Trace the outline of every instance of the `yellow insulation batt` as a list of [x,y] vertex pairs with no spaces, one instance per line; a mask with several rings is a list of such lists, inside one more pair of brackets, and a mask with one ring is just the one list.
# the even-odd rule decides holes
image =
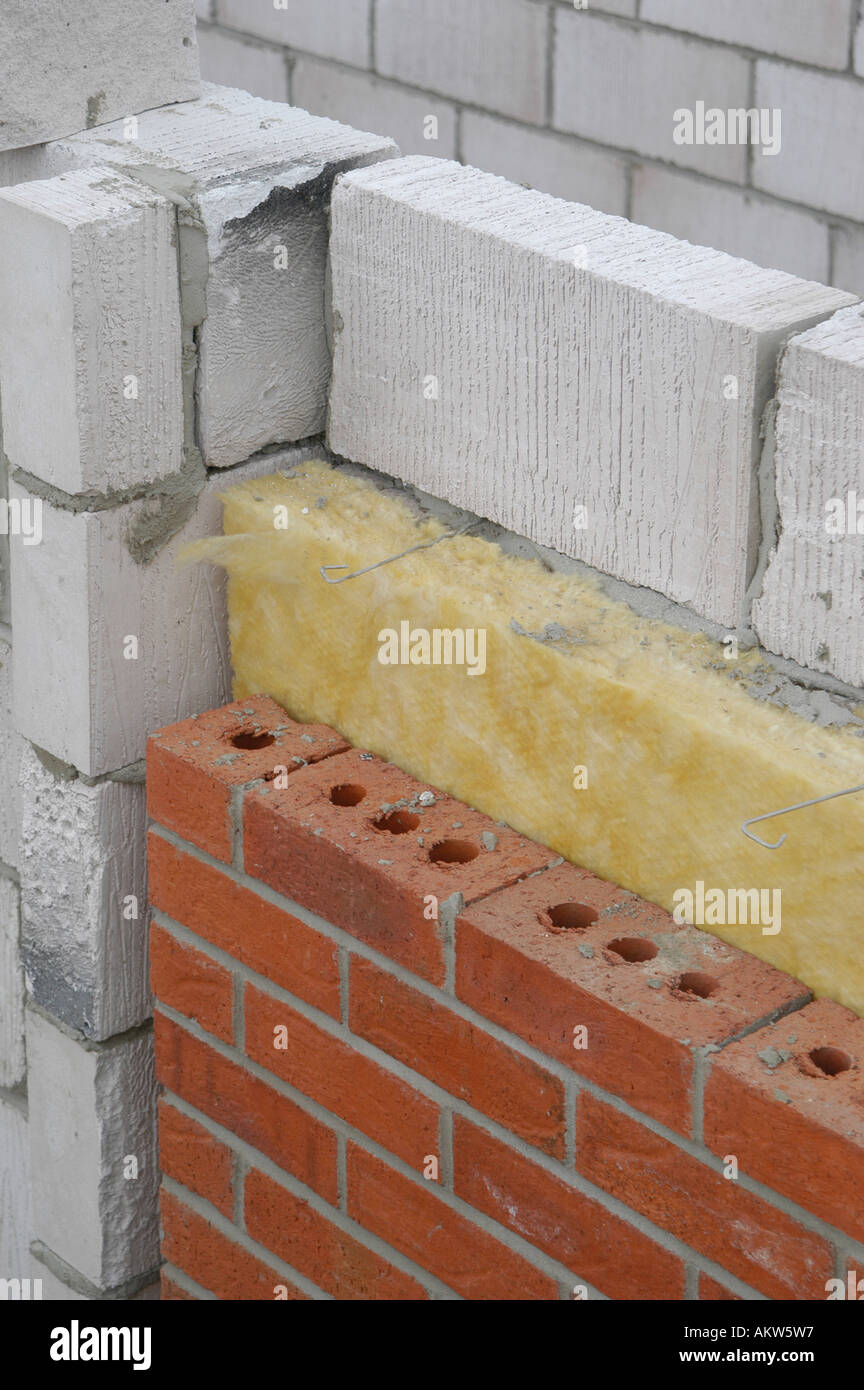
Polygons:
[[844,797],[753,827],[766,841],[789,836],[776,851],[752,843],[739,829],[746,818],[864,782],[863,726],[822,727],[746,692],[761,659],[755,650],[730,663],[717,642],[637,615],[586,578],[551,574],[539,562],[506,555],[494,544],[466,534],[339,584],[324,582],[321,565],[346,565],[336,578],[446,532],[442,522],[417,519],[402,496],[312,460],[290,476],[276,475],[239,485],[224,495],[224,536],[191,548],[228,570],[230,628],[236,698],[266,692],[300,720],[327,722],[350,739],[587,867],[802,978],[810,987],[864,1013],[864,795]]

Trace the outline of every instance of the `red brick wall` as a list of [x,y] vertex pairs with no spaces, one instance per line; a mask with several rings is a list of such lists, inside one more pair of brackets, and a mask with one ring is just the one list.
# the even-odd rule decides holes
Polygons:
[[148,749],[152,970],[157,1019],[165,1299],[574,1299],[825,1299],[831,1278],[864,1268],[864,1022],[829,1001],[813,1002],[801,983],[576,867],[321,727],[294,724],[274,702],[258,696],[157,733]]

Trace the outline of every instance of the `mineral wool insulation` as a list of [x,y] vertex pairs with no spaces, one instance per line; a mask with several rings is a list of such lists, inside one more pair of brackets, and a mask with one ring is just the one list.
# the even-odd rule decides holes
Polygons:
[[[864,797],[846,797],[753,828],[767,840],[789,837],[772,851],[749,840],[739,827],[751,817],[864,782],[862,724],[822,727],[752,695],[762,659],[756,650],[731,663],[717,641],[639,616],[586,577],[557,574],[466,533],[339,583],[327,583],[320,567],[343,564],[336,579],[445,533],[442,521],[417,517],[402,495],[312,460],[290,475],[275,475],[236,486],[224,495],[224,537],[200,543],[193,552],[225,566],[229,576],[230,631],[237,698],[267,692],[296,719],[331,723],[345,736],[585,866],[794,974],[816,990],[864,1013],[864,836]],[[434,664],[436,632],[462,630],[467,644],[464,663]],[[758,915],[752,895],[742,923],[740,889],[760,892]]]

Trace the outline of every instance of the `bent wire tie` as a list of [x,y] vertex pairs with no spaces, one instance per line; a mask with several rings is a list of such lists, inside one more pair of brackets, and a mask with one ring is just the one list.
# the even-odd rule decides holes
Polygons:
[[357,571],[335,578],[331,578],[328,571],[347,568],[347,565],[321,565],[320,570],[321,575],[329,584],[338,584],[370,572],[375,569],[393,562],[407,555],[423,549],[432,547],[445,540],[462,534],[474,526],[481,524],[481,519],[467,523],[458,529],[425,542],[420,543],[396,555],[388,557]]
[[856,786],[823,796],[812,799],[746,820],[740,827],[744,834],[752,840],[766,848],[773,849],[779,848],[787,838],[785,832],[776,843],[770,843],[750,831],[748,827],[755,823],[783,815],[800,809],[843,796],[864,791],[864,783]]

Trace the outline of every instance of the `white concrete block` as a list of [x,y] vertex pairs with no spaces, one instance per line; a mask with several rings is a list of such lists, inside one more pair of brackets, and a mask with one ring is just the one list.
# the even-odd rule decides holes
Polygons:
[[465,163],[561,198],[566,198],[615,215],[625,215],[627,198],[627,166],[624,160],[568,137],[517,125],[475,112],[465,111],[462,116],[462,154]]
[[213,27],[198,28],[198,41],[202,76],[206,81],[242,89],[257,97],[277,101],[286,101],[288,93],[288,79],[285,55],[282,50],[258,43],[248,41],[230,32]]
[[33,1281],[40,1280],[42,1302],[58,1302],[89,1301],[87,1294],[73,1287],[62,1280],[41,1261],[34,1257],[31,1252],[30,1276]]
[[[230,700],[230,673],[223,575],[217,568],[199,565],[177,567],[177,557],[189,542],[221,530],[219,492],[240,478],[265,474],[321,452],[309,447],[267,454],[227,474],[211,477],[197,498],[189,492],[190,517],[168,505],[163,519],[148,501],[129,503],[108,511],[75,513],[44,504],[44,538],[39,546],[15,548],[13,559],[15,643],[14,700],[19,729],[33,743],[92,777],[124,767],[144,756],[146,739],[156,729]],[[154,535],[167,538],[154,554],[150,541]]]
[[103,1040],[146,1021],[152,1011],[148,976],[145,841],[146,823],[144,785],[106,781],[93,786],[47,765],[28,746],[21,772],[24,802],[21,848],[22,956],[30,995],[41,1008],[88,1037]]
[[674,138],[677,109],[696,111],[698,102],[725,110],[749,107],[749,60],[736,52],[672,34],[615,23],[586,12],[572,12],[558,5],[555,9],[554,113],[552,123],[555,127],[601,143],[690,167],[722,179],[744,182],[749,154],[744,144],[678,144]]
[[335,352],[328,441],[336,452],[384,471],[627,581],[654,589],[725,625],[737,625],[758,545],[757,469],[762,409],[772,393],[774,360],[784,337],[851,301],[845,294],[755,266],[447,162],[410,158],[350,173],[333,190],[331,247]]
[[19,894],[18,885],[3,876],[0,880],[0,1086],[11,1089],[24,1082],[26,1071],[24,1036],[24,980],[20,953]]
[[858,24],[855,36],[854,49],[854,70],[860,76],[864,76],[864,15]]
[[176,200],[179,209],[181,286],[187,351],[194,353],[191,336],[196,332],[199,351],[196,385],[197,435],[207,465],[225,467],[244,460],[267,445],[311,437],[323,428],[330,363],[323,312],[329,190],[336,171],[394,155],[396,147],[387,138],[365,133],[288,106],[255,98],[246,93],[205,84],[202,100],[141,115],[134,139],[128,139],[122,122],[46,147],[42,159],[42,176],[65,167],[109,163]]
[[839,287],[864,297],[864,229],[860,230],[844,226],[839,226],[833,229],[833,269],[832,282]]
[[638,165],[633,169],[631,217],[634,221],[660,229],[696,244],[709,245],[769,268],[778,268],[810,280],[829,283],[829,228],[818,217],[726,185],[713,183],[654,165]]
[[754,627],[763,645],[810,668],[831,673],[857,687],[864,686],[864,606],[862,602],[862,558],[864,554],[864,309],[856,304],[790,341],[780,366],[774,458],[780,534],[766,572],[761,598],[754,605]]
[[115,1287],[158,1264],[156,1117],[156,1093],[151,1034],[147,1031],[102,1047],[85,1047],[39,1015],[28,1013],[27,1041],[29,1066],[28,1081],[34,1237],[101,1289]]
[[181,336],[174,204],[104,166],[0,191],[0,384],[3,394],[5,452],[12,464],[69,493],[123,489],[175,473],[182,464],[183,412],[180,351]]
[[864,144],[864,84],[858,81],[764,60],[757,63],[755,107],[782,110],[782,144],[779,154],[768,155],[755,148],[753,159],[753,186],[785,198],[860,221],[864,220],[864,163],[859,156]]
[[271,0],[220,0],[218,18],[220,24],[299,50],[362,67],[369,66],[370,0],[320,0],[311,4],[306,0],[279,0],[278,6]]
[[847,67],[853,0],[771,0],[725,0],[719,5],[716,0],[642,0],[640,17],[644,22],[662,24],[744,48],[754,49],[810,64],[839,69]]
[[12,711],[13,682],[12,677],[13,654],[11,645],[0,637],[0,770],[0,861],[14,868],[18,867],[18,845],[20,834],[21,810],[18,777],[24,742],[15,728]]
[[30,1197],[30,1159],[28,1123],[23,1111],[17,1107],[0,1100],[0,1278],[25,1279],[30,1277],[31,1204]]
[[4,0],[0,10],[0,149],[33,145],[167,103],[181,102],[198,96],[199,88],[193,0],[138,0],[131,6],[123,0],[89,0],[71,13],[63,0]]
[[383,75],[535,124],[545,121],[546,66],[548,37],[546,8],[527,0],[437,0],[433,6],[425,0],[377,0],[375,39],[376,69]]
[[456,157],[456,107],[438,97],[419,94],[394,83],[315,59],[300,56],[293,65],[291,80],[291,99],[298,106],[365,129],[372,129],[394,139],[403,153],[432,153],[441,157]]

